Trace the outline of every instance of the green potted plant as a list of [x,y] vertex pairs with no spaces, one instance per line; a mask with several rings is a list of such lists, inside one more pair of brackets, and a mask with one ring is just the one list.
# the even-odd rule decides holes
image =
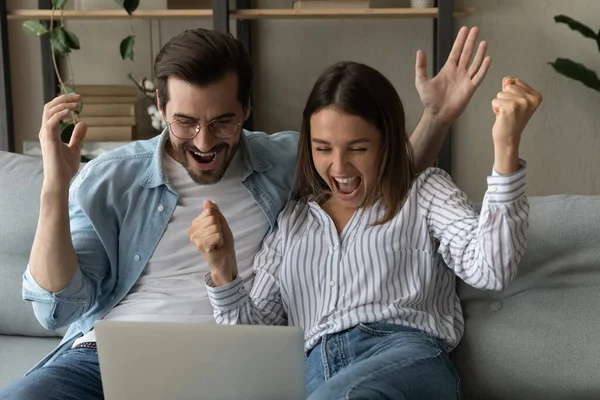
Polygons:
[[[558,58],[553,62],[549,63],[557,72],[569,78],[579,81],[588,87],[600,92],[600,80],[595,72],[582,64],[571,60],[567,58]],[[567,25],[573,30],[577,31],[585,37],[594,40],[600,52],[600,31],[597,33],[587,26],[571,18],[564,15],[559,15],[554,17],[555,23],[562,23]]]
[[[26,34],[42,37],[40,36],[49,35],[51,44],[54,69],[58,79],[61,93],[70,93],[74,92],[74,76],[69,54],[74,50],[80,49],[80,45],[79,40],[76,35],[65,27],[63,13],[68,0],[52,0],[52,12],[50,22],[48,27],[41,23],[40,21],[30,20],[23,23],[22,28]],[[123,39],[118,47],[123,60],[128,58],[133,60],[134,52],[135,36],[132,28],[132,34]],[[68,143],[72,134],[74,127],[77,122],[77,115],[81,112],[82,106],[71,116],[71,120],[61,123],[61,138],[63,142]],[[118,4],[124,8],[126,12],[130,15],[137,9],[140,0],[113,0]],[[57,63],[57,59],[65,59],[69,70],[69,79],[64,80],[60,72]]]

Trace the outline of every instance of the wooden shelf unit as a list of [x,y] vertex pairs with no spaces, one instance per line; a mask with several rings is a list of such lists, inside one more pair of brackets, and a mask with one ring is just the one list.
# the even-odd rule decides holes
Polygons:
[[[438,8],[425,8],[421,9],[405,8],[373,8],[369,9],[304,9],[300,10],[288,9],[255,9],[231,10],[229,14],[230,18],[244,20],[277,19],[324,19],[357,18],[437,18],[438,14]],[[188,19],[213,18],[213,11],[205,9],[190,9],[188,10],[136,10],[131,17],[123,10],[91,10],[87,11],[71,10],[65,10],[62,16],[66,19],[88,20],[105,19]],[[7,12],[7,20],[27,20],[32,19],[49,20],[52,14],[51,10],[16,9]],[[474,11],[474,7],[454,10],[453,17],[457,18],[470,16]]]
[[[433,30],[433,53],[432,62],[434,74],[440,71],[451,51],[454,35],[454,18],[468,17],[475,12],[474,7],[454,8],[454,0],[436,0],[435,7],[419,9],[409,8],[337,9],[252,9],[252,0],[235,0],[235,9],[229,9],[229,1],[213,0],[212,9],[166,10],[136,10],[131,17],[123,10],[65,10],[62,18],[74,20],[179,19],[212,19],[214,31],[230,32],[230,20],[234,20],[237,26],[237,36],[252,56],[251,29],[254,20],[281,19],[405,19],[430,19]],[[51,17],[52,0],[38,0],[38,9],[6,9],[6,1],[0,1],[0,151],[15,151],[15,141],[13,119],[9,47],[7,23],[20,23],[25,20],[37,20],[48,21]],[[52,64],[52,52],[48,35],[41,37],[42,66],[44,102],[51,101],[57,90],[57,81]],[[437,166],[449,172],[451,163],[451,133],[449,131],[438,158]],[[252,129],[252,115],[245,126]]]

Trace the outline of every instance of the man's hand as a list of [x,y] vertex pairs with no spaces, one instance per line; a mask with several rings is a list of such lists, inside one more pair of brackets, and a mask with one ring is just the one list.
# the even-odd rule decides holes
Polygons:
[[437,125],[450,127],[463,112],[477,88],[484,78],[489,68],[491,61],[490,57],[484,57],[488,47],[484,40],[480,43],[472,63],[470,64],[480,29],[462,27],[457,36],[450,54],[446,63],[437,75],[430,80],[427,76],[427,63],[425,54],[422,50],[417,51],[415,85],[425,109],[424,113],[435,120]]
[[190,240],[200,252],[211,269],[211,276],[213,281],[217,287],[225,285],[233,281],[237,275],[237,265],[235,253],[233,235],[225,218],[220,211],[217,205],[206,199],[203,205],[205,210],[193,221],[188,233]]
[[492,129],[495,151],[495,168],[497,172],[504,175],[513,173],[518,170],[518,152],[522,133],[529,120],[542,102],[542,95],[520,79],[505,77],[502,82],[502,90],[492,102],[492,108],[497,120]]
[[80,163],[81,146],[87,130],[85,123],[80,122],[76,125],[68,146],[61,141],[59,123],[77,109],[81,96],[76,94],[67,94],[58,96],[44,106],[41,129],[39,135],[42,152],[44,175],[44,189],[53,191],[67,189],[73,176],[77,173]]

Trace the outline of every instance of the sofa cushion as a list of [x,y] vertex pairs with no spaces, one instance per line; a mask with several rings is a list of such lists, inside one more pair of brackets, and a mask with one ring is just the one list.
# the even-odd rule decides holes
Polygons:
[[600,330],[600,196],[576,196],[562,195],[530,199],[531,209],[530,213],[529,244],[515,281],[502,293],[476,290],[460,282],[458,291],[462,302],[466,325],[465,335],[452,356],[461,378],[466,399],[581,399],[596,398],[600,390],[600,342],[597,337]]
[[0,334],[7,334],[37,336],[60,336],[59,332],[44,330],[35,318],[31,305],[23,300],[21,296],[21,288],[22,276],[26,268],[36,228],[39,211],[40,193],[43,175],[41,159],[12,153],[0,152]]
[[0,335],[0,390],[22,377],[25,373],[33,367],[59,344],[59,338],[35,338],[29,337]]

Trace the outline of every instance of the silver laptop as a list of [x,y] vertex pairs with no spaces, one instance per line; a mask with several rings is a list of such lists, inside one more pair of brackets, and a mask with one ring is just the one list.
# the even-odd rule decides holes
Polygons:
[[211,324],[99,321],[95,328],[104,395],[107,400],[139,399],[152,400],[200,399],[213,400],[258,399],[262,400],[275,399],[305,399],[305,374],[302,330],[294,327],[282,326],[217,325]]

